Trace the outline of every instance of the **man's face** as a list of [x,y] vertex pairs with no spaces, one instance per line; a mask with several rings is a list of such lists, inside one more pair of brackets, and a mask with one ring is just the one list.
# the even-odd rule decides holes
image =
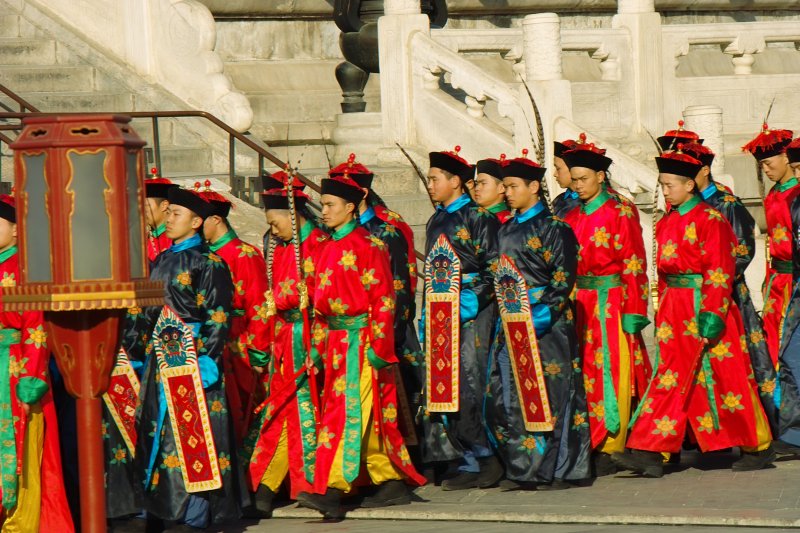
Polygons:
[[290,214],[288,210],[278,209],[270,209],[266,211],[266,220],[269,226],[269,230],[271,235],[285,242],[291,241],[292,235],[292,227]]
[[778,182],[787,174],[789,162],[787,156],[784,154],[779,154],[774,156],[760,160],[759,164],[760,164],[762,170],[767,177],[769,179],[774,182]]
[[428,173],[428,190],[431,197],[435,202],[444,202],[450,199],[456,189],[460,189],[460,178],[443,170],[436,167],[431,167]]
[[166,230],[166,234],[168,238],[174,241],[179,241],[191,236],[200,228],[203,223],[203,219],[199,217],[191,210],[183,206],[171,204],[167,209]]
[[569,168],[561,157],[554,157],[554,176],[560,187],[567,189],[572,188],[572,179]]
[[17,225],[4,218],[0,218],[0,250],[4,250],[16,244],[17,232]]
[[605,176],[605,172],[597,172],[591,169],[583,167],[572,167],[570,171],[573,187],[582,201],[587,201],[592,199],[599,194]]
[[474,191],[474,198],[477,204],[482,207],[487,208],[502,202],[504,199],[503,195],[505,190],[503,184],[490,175],[484,173],[480,173],[476,176]]
[[210,242],[214,240],[217,235],[219,228],[220,224],[222,224],[222,218],[216,215],[213,215],[206,218],[203,223],[203,235],[204,239]]
[[519,210],[526,209],[533,206],[538,199],[537,195],[540,187],[540,182],[533,180],[529,181],[516,177],[506,177],[503,181],[505,188],[505,196],[509,207]]
[[790,166],[792,170],[793,174],[796,178],[800,178],[800,162],[796,162],[798,163],[790,163]]
[[161,224],[165,221],[167,208],[169,207],[169,203],[166,199],[158,198],[145,198],[145,221],[148,226],[153,229],[157,228]]
[[325,225],[335,231],[350,221],[355,209],[355,205],[337,196],[326,194],[321,196],[322,212],[322,220]]

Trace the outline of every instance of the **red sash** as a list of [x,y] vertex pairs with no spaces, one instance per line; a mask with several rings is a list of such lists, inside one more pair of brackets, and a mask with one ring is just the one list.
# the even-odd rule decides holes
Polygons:
[[426,258],[425,272],[425,318],[426,394],[428,412],[457,412],[459,408],[460,332],[460,290],[461,267],[459,258],[445,235],[440,236]]
[[167,402],[169,419],[173,429],[185,490],[190,493],[212,490],[223,486],[209,418],[209,414],[198,365],[192,329],[177,316],[168,306],[164,306],[152,336],[162,384]]
[[137,440],[137,433],[135,425],[135,415],[140,389],[140,382],[132,366],[124,348],[120,348],[110,379],[108,391],[102,397],[125,443],[131,457],[134,457]]
[[508,351],[526,430],[541,432],[554,430],[554,423],[549,402],[531,311],[525,280],[510,257],[502,254],[495,277],[495,289]]

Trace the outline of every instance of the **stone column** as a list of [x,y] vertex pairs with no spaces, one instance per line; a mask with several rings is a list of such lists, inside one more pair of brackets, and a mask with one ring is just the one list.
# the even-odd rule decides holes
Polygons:
[[419,0],[384,0],[384,15],[378,21],[379,56],[380,68],[382,125],[384,145],[394,147],[395,142],[405,146],[414,144],[416,137],[412,108],[413,82],[411,63],[412,58],[409,41],[411,35],[416,31],[429,32],[429,18],[421,13]]
[[664,122],[663,109],[662,36],[660,15],[654,11],[654,0],[618,0],[618,14],[612,18],[612,28],[627,28],[630,32],[633,64],[636,123],[652,132],[662,132]]
[[733,187],[732,180],[725,179],[731,176],[724,176],[725,166],[725,150],[723,132],[723,113],[721,107],[713,105],[697,105],[687,107],[683,112],[686,129],[698,133],[703,140],[703,144],[713,151],[715,155],[711,170],[714,177],[726,185]]
[[561,44],[560,23],[558,15],[554,13],[543,13],[525,16],[522,23],[523,31],[523,52],[525,63],[525,74],[527,82],[555,80],[562,80],[562,51]]
[[420,2],[419,0],[384,0],[384,15],[412,15],[421,13]]
[[[544,134],[545,158],[539,163],[552,168],[553,125],[556,118],[563,117],[572,120],[572,106],[571,83],[563,78],[560,21],[556,13],[542,13],[525,16],[522,23],[523,33],[523,54],[525,79],[532,94],[541,116]],[[551,172],[547,171],[546,178],[551,197],[555,197],[561,190]],[[517,150],[528,147],[533,148],[526,139],[515,136]],[[529,97],[525,88],[521,86],[519,97],[524,106]],[[532,122],[533,131],[537,130]]]

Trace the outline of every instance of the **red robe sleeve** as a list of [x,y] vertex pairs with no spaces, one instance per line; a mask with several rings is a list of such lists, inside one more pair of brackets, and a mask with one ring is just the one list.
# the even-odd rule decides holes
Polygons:
[[387,248],[378,238],[369,237],[369,260],[363,264],[361,272],[361,280],[369,298],[370,340],[370,345],[377,359],[369,358],[375,368],[381,368],[389,364],[398,362],[395,351],[394,340],[394,328],[395,296],[390,261]]
[[704,243],[701,259],[701,272],[703,279],[700,310],[698,321],[698,329],[701,336],[710,340],[718,338],[724,331],[726,316],[730,305],[735,275],[736,238],[730,226],[716,209],[708,207],[704,212],[695,230],[699,235],[700,242]]
[[646,270],[646,256],[641,227],[638,219],[633,210],[625,208],[625,204],[619,204],[622,208],[617,210],[617,234],[615,238],[614,246],[618,253],[618,259],[623,266],[621,277],[622,282],[625,287],[623,306],[623,328],[626,333],[638,333],[648,324],[647,313],[648,280]]

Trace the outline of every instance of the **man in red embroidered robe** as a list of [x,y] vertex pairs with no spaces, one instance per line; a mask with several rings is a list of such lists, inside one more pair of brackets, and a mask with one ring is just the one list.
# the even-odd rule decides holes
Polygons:
[[792,269],[792,223],[790,209],[792,202],[800,193],[800,188],[791,168],[785,152],[786,146],[791,142],[792,134],[791,130],[769,129],[765,123],[761,132],[742,148],[754,156],[761,172],[774,184],[764,200],[764,206],[766,217],[769,261],[767,266],[762,314],[769,353],[773,363],[777,366],[779,350],[786,310],[791,296],[793,284]]
[[[314,218],[306,207],[308,195],[294,188],[295,220],[293,224],[286,188],[278,188],[261,194],[272,241],[267,249],[271,296],[275,314],[271,319],[274,323],[268,379],[271,396],[260,408],[260,416],[245,447],[252,449],[249,467],[250,490],[256,492],[256,508],[263,516],[271,514],[273,498],[288,476],[290,497],[295,499],[300,492],[312,490],[317,441],[316,431],[318,398],[314,396],[318,382],[311,383],[306,369],[310,350],[310,336],[313,302],[308,301],[308,295],[313,295],[317,254],[329,237],[315,223]],[[300,257],[295,256],[295,242],[300,244]]]
[[[357,208],[359,224],[384,243],[389,254],[395,294],[394,338],[396,354],[399,360],[398,369],[405,395],[401,409],[400,427],[409,442],[415,441],[415,424],[412,418],[420,406],[423,377],[422,367],[424,363],[414,323],[416,315],[415,293],[417,277],[417,270],[412,229],[400,215],[388,209],[384,201],[373,189],[374,174],[364,165],[355,161],[355,154],[350,154],[348,160],[328,171],[331,177],[346,175],[367,191],[367,196]],[[420,450],[413,446],[410,450],[416,465],[420,464]]]
[[613,454],[614,461],[623,468],[651,477],[663,476],[663,453],[679,452],[686,432],[691,431],[702,452],[741,446],[742,456],[732,467],[734,471],[758,470],[769,466],[775,458],[768,421],[759,400],[758,389],[748,355],[741,315],[732,295],[736,273],[735,264],[737,240],[730,225],[718,211],[704,203],[694,181],[704,166],[701,161],[681,152],[676,152],[665,152],[656,159],[659,171],[659,180],[670,209],[657,225],[659,288],[661,299],[656,319],[659,362],[656,372],[633,418],[627,445],[633,452]]
[[[2,513],[2,530],[12,532],[60,532],[71,533],[74,529],[65,493],[59,447],[59,436],[55,410],[46,371],[49,359],[42,312],[7,312],[0,309],[0,418],[4,422],[0,428],[0,490]],[[0,198],[0,287],[14,287],[19,280],[19,262],[17,253],[16,212],[13,198],[4,194]]]
[[156,176],[157,171],[154,167],[151,171],[153,177],[145,180],[145,194],[146,198],[145,213],[145,221],[148,227],[147,250],[148,259],[151,265],[158,256],[172,245],[172,240],[167,237],[166,230],[167,209],[169,205],[168,196],[168,191],[176,186],[169,179]]
[[199,193],[212,205],[211,215],[204,220],[203,232],[210,251],[221,257],[230,270],[234,287],[233,309],[227,347],[223,360],[227,396],[236,438],[236,445],[240,448],[252,421],[251,416],[258,401],[264,397],[263,391],[259,391],[259,375],[267,364],[269,336],[265,293],[267,289],[266,264],[263,256],[256,247],[239,239],[227,218],[231,208],[231,202],[218,193],[208,190]]
[[397,425],[397,400],[394,376],[386,367],[397,362],[393,338],[394,292],[388,254],[383,243],[358,226],[354,218],[356,209],[367,192],[351,179],[344,177],[322,180],[322,219],[332,232],[332,240],[321,249],[316,268],[315,290],[312,298],[315,308],[311,357],[324,367],[325,382],[321,400],[321,411],[314,477],[314,494],[303,492],[297,497],[300,502],[321,512],[325,517],[341,517],[339,503],[343,494],[350,492],[364,465],[371,482],[379,487],[377,493],[364,501],[363,506],[374,507],[410,503],[410,495],[405,483],[422,484],[424,480],[413,467]]
[[603,183],[612,160],[605,156],[605,150],[583,142],[561,155],[570,169],[574,185],[583,205],[567,213],[566,222],[571,225],[579,242],[578,275],[576,287],[577,329],[582,359],[594,458],[595,476],[607,475],[617,471],[609,455],[624,449],[631,409],[633,383],[646,381],[635,376],[644,372],[647,354],[638,334],[647,324],[647,302],[648,286],[642,230],[634,210],[608,192]]

